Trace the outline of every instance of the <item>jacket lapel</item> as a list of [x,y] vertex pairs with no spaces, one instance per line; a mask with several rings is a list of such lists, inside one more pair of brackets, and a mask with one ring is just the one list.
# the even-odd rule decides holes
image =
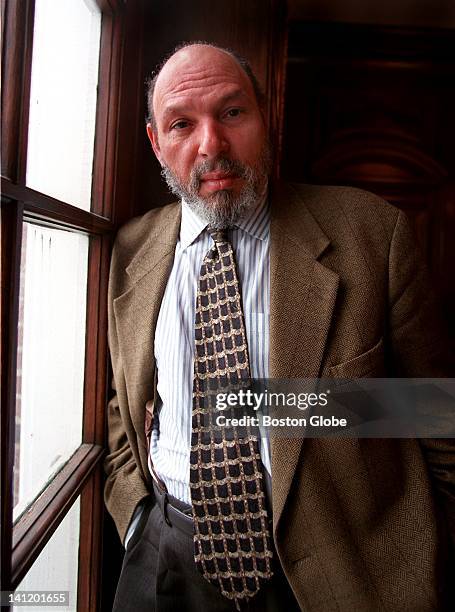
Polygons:
[[114,310],[125,377],[132,422],[141,443],[141,458],[145,461],[144,472],[148,473],[146,465],[146,443],[144,427],[146,402],[155,397],[154,372],[155,368],[154,345],[155,332],[160,306],[172,265],[180,226],[181,210],[179,204],[168,209],[168,214],[155,226],[149,238],[135,256],[126,270],[131,279],[132,285],[128,290],[114,301]]
[[[274,186],[272,194],[271,249],[270,256],[271,293],[270,308],[270,347],[269,376],[276,379],[305,378],[319,377],[325,346],[335,304],[339,279],[337,274],[316,261],[331,243],[299,196],[291,187],[278,184]],[[272,490],[274,531],[281,516],[303,445],[303,438],[284,438],[272,436]]]

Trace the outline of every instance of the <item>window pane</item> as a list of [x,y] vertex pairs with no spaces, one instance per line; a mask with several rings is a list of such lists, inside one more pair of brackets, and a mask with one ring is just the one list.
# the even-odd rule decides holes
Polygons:
[[26,181],[28,186],[86,210],[90,209],[99,54],[101,15],[93,0],[35,0],[35,13],[28,146],[27,171]]
[[84,369],[88,244],[88,236],[24,223],[23,240],[19,324],[15,462],[14,471],[14,520],[24,510],[81,443]]
[[80,497],[71,508],[18,587],[16,591],[69,591],[69,607],[59,606],[19,606],[11,608],[16,612],[36,612],[43,609],[57,612],[59,610],[77,610],[78,551],[79,547],[80,515]]

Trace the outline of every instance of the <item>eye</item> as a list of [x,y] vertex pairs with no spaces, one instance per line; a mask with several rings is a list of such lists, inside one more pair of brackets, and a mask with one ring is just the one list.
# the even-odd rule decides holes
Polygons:
[[179,120],[172,124],[170,129],[172,130],[176,129],[177,130],[181,130],[189,126],[188,121],[184,120]]
[[225,116],[231,118],[235,118],[239,116],[241,114],[242,110],[239,108],[230,108],[225,114]]

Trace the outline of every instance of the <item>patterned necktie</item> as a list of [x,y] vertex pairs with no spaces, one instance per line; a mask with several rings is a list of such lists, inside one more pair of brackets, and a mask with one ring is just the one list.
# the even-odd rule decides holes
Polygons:
[[250,428],[240,437],[236,428],[216,428],[214,411],[210,404],[210,390],[237,389],[247,384],[250,378],[249,360],[240,294],[232,246],[226,237],[226,231],[210,231],[215,244],[206,255],[201,266],[196,302],[192,429],[190,461],[190,485],[194,524],[195,561],[199,570],[208,581],[218,586],[223,595],[235,602],[236,608],[240,610],[240,602],[254,596],[260,588],[261,581],[271,578],[272,549],[265,501],[261,459],[259,454],[257,436],[253,435]]

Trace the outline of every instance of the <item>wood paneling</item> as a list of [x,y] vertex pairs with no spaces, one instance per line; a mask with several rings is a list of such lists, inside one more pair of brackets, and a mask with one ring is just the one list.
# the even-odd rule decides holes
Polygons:
[[379,2],[375,0],[288,0],[290,18],[294,20],[329,21],[366,24],[420,27],[441,27],[446,28],[455,27],[455,3],[451,0],[383,0]]
[[372,191],[405,210],[412,220],[430,267],[453,333],[454,329],[455,293],[450,279],[455,261],[450,247],[454,233],[455,135],[455,31],[409,30],[335,24],[292,23],[290,30],[282,172],[287,179],[301,182],[352,185]]
[[[121,68],[117,90],[105,112],[113,113],[116,128],[107,142],[108,151],[112,154],[115,163],[107,165],[104,186],[111,194],[113,199],[112,218],[117,227],[136,214],[135,204],[142,179],[138,173],[143,153],[141,137],[145,128],[143,56],[144,33],[148,24],[145,20],[144,7],[149,4],[147,0],[134,0],[125,4],[122,14],[122,32],[121,47],[112,50],[118,57]],[[106,200],[106,191],[101,196]]]

